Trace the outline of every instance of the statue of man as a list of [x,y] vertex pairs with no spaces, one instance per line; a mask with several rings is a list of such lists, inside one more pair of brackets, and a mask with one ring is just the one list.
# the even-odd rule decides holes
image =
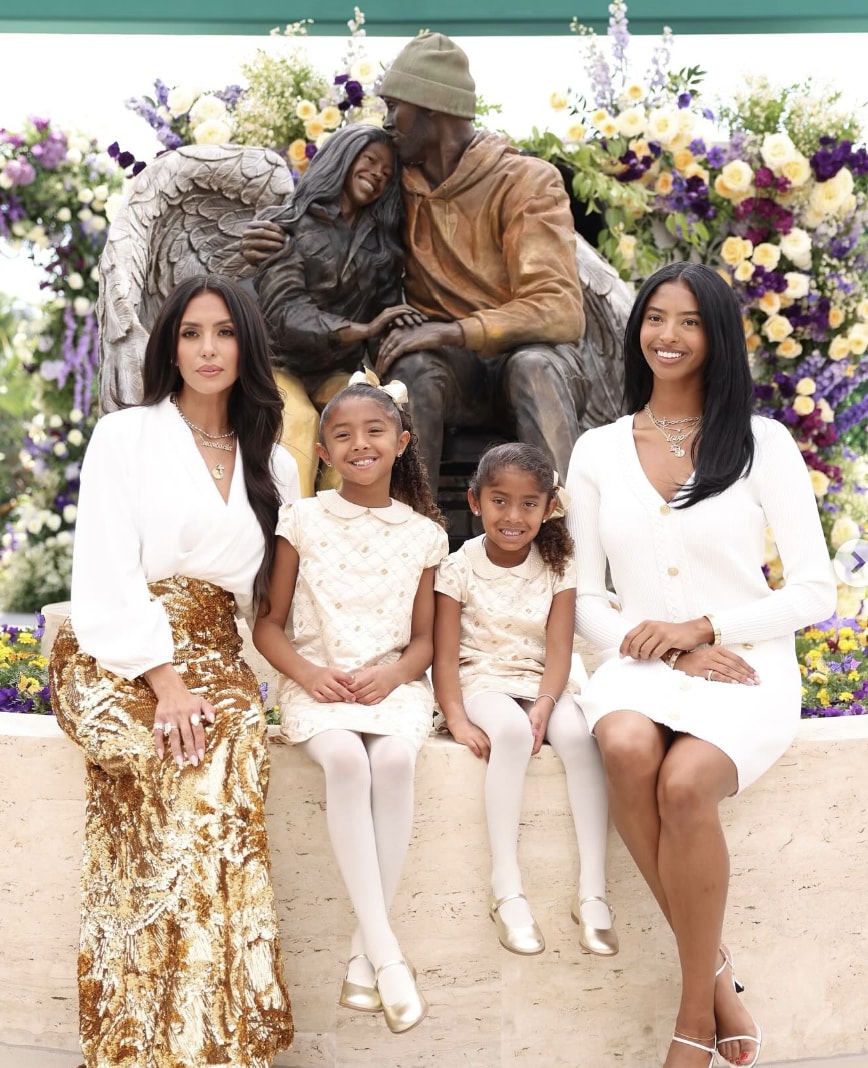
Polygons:
[[388,110],[384,124],[401,162],[405,211],[406,301],[428,317],[423,324],[392,330],[380,345],[377,370],[406,382],[415,426],[432,483],[436,489],[445,426],[493,426],[547,451],[563,475],[578,433],[590,386],[580,371],[578,342],[586,326],[576,264],[576,234],[562,177],[550,163],[520,154],[503,136],[473,128],[476,96],[466,54],[447,36],[430,32],[414,39],[401,51],[383,77],[379,91]]

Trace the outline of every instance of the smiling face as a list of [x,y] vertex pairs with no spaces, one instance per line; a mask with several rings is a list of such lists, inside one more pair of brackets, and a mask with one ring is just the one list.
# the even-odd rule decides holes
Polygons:
[[392,469],[397,455],[405,449],[410,437],[408,431],[400,431],[395,416],[376,399],[352,395],[336,403],[329,411],[327,421],[321,428],[322,442],[317,444],[316,449],[320,458],[333,465],[343,482],[341,493],[346,498],[368,506],[385,506],[388,502]]
[[216,292],[205,290],[189,301],[180,322],[176,352],[177,364],[184,386],[198,393],[216,395],[230,390],[238,378],[239,350],[235,327],[225,301]]
[[341,197],[341,210],[345,216],[355,215],[359,210],[373,203],[382,196],[394,171],[394,154],[389,145],[378,141],[371,141],[359,152],[348,171],[344,184]]
[[534,475],[517,467],[505,466],[496,471],[491,481],[480,488],[478,497],[467,491],[471,509],[480,513],[485,534],[485,548],[489,559],[499,567],[513,567],[523,562],[528,556],[532,542],[538,533],[543,521],[549,518],[556,505],[555,499],[549,499],[549,492],[541,490]]
[[682,281],[674,280],[662,284],[651,293],[645,306],[640,328],[639,341],[643,355],[655,378],[664,381],[702,381],[703,367],[707,352],[707,339],[696,297],[690,287]]

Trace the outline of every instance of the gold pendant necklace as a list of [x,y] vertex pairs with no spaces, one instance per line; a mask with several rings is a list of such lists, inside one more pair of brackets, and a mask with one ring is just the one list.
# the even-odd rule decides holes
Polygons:
[[214,467],[210,469],[210,472],[216,480],[220,480],[224,477],[225,469],[223,463],[217,463]]
[[653,426],[660,432],[669,445],[669,451],[677,457],[682,458],[686,453],[683,446],[685,441],[696,431],[701,424],[702,417],[695,417],[679,419],[660,419],[656,418],[647,403],[644,410]]

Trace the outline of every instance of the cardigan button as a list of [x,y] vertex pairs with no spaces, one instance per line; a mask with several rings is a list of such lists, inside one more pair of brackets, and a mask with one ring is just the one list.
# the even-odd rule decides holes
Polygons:
[[662,504],[660,508],[660,512],[662,515],[666,515],[670,514],[671,510],[670,506],[666,504]]
[[668,567],[668,574],[671,576],[677,576],[679,573],[679,569],[676,567]]

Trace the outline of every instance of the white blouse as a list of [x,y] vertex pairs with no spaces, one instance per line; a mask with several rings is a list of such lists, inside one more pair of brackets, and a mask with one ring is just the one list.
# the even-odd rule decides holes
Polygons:
[[[240,614],[252,616],[252,586],[264,552],[264,538],[246,494],[241,451],[237,451],[228,502],[224,500],[189,431],[168,398],[154,406],[130,408],[108,414],[97,422],[83,462],[73,557],[72,594],[72,624],[81,648],[107,669],[128,679],[173,659],[174,646],[170,625],[159,601],[151,599],[147,584],[177,575],[211,582],[234,594]],[[272,464],[281,503],[298,499],[299,488],[296,462],[281,446],[274,446]]]

